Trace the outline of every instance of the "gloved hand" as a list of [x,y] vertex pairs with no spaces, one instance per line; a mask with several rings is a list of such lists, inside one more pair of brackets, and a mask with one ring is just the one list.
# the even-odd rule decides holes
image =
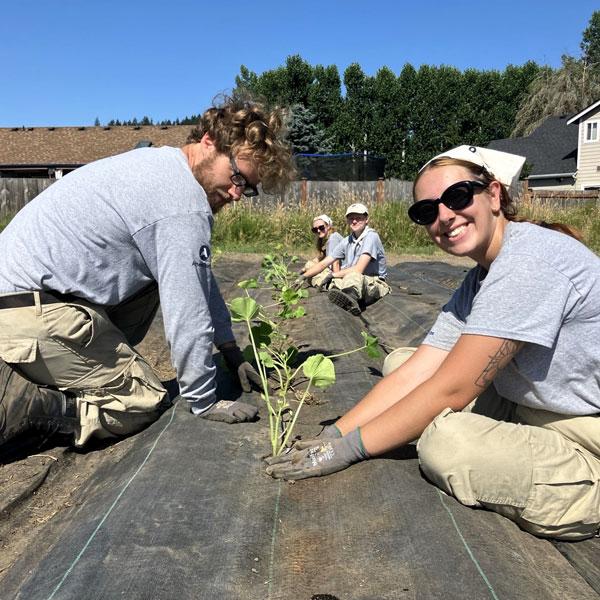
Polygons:
[[258,408],[253,405],[239,401],[235,401],[219,400],[211,408],[199,415],[203,418],[208,420],[224,422],[230,424],[251,421],[255,419],[258,413]]
[[266,472],[273,477],[288,480],[297,480],[310,477],[321,476],[340,471],[357,462],[370,457],[363,446],[359,427],[347,435],[337,439],[325,440],[317,445],[301,450],[293,449],[285,455],[266,459],[268,466]]
[[338,439],[343,437],[339,429],[335,424],[330,424],[332,425],[325,426],[318,435],[314,438],[296,441],[293,445],[293,450],[301,450],[323,443],[324,440]]
[[250,363],[246,361],[240,349],[237,345],[223,347],[222,345],[219,349],[227,367],[231,372],[237,375],[240,384],[244,392],[251,392],[251,384],[255,385],[259,391],[262,391],[262,385],[260,377],[258,373]]
[[321,283],[318,286],[319,291],[322,292],[327,291],[329,287],[331,282],[334,277],[332,272],[329,272],[323,279]]
[[303,275],[299,275],[292,283],[290,287],[295,291],[299,290],[306,284],[307,280],[305,276]]

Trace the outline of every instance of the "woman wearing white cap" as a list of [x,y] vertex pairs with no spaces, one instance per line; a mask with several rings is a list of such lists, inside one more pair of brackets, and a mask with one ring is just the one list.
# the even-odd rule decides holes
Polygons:
[[452,255],[470,257],[477,262],[446,306],[416,352],[384,378],[362,401],[316,439],[288,454],[284,462],[268,467],[272,476],[296,479],[335,472],[365,458],[376,456],[420,438],[417,446],[421,468],[429,480],[465,505],[493,510],[515,521],[522,528],[538,536],[574,540],[595,536],[600,528],[600,259],[576,239],[568,227],[556,224],[521,222],[517,217],[508,191],[516,182],[525,158],[490,150],[464,145],[434,158],[421,169],[414,186],[415,203],[408,209],[412,220],[426,227],[432,241]]
[[[343,239],[342,235],[336,231],[331,218],[325,214],[321,214],[313,219],[311,231],[315,236],[315,242],[317,253],[317,257],[306,262],[301,272],[302,275],[309,269],[325,258],[331,255],[333,250]],[[336,259],[329,268],[306,280],[311,286],[318,287],[322,291],[326,290],[330,280],[329,275],[332,272],[339,271],[340,267],[340,262]]]
[[[327,275],[321,282],[321,288],[329,286],[328,297],[330,301],[355,315],[360,315],[363,307],[373,303],[390,292],[390,287],[385,281],[387,273],[384,249],[378,234],[369,225],[368,209],[362,204],[356,203],[349,206],[345,214],[347,223],[351,231],[350,235],[345,238],[323,259],[305,271],[304,277],[313,279],[324,271]],[[336,261],[341,261],[341,269],[328,272],[327,269]]]

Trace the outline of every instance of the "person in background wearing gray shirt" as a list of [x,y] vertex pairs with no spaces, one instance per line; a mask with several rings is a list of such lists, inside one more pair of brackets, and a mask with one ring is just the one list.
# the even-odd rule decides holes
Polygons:
[[[303,274],[310,268],[331,254],[333,250],[343,239],[340,233],[338,233],[333,225],[332,219],[327,214],[321,214],[313,219],[311,230],[316,237],[315,242],[317,253],[316,257],[306,262],[300,273]],[[325,291],[330,281],[329,273],[339,271],[340,267],[340,260],[335,260],[329,268],[325,269],[320,273],[306,280],[309,285],[319,288],[320,291]]]
[[258,411],[254,405],[240,401],[220,401],[216,396],[212,343],[218,347],[228,367],[237,374],[245,391],[250,391],[249,380],[259,380],[253,368],[243,358],[233,335],[229,314],[211,270],[211,232],[214,214],[227,204],[256,194],[259,182],[267,189],[281,187],[292,174],[289,147],[284,143],[282,115],[250,103],[229,100],[204,112],[183,148],[163,147],[138,149],[85,165],[53,184],[20,211],[0,236],[0,445],[32,427],[74,435],[74,445],[82,446],[90,439],[132,434],[157,418],[165,404],[166,390],[149,365],[132,347],[144,338],[160,303],[166,336],[181,393],[195,415],[230,423],[252,420]]
[[308,268],[303,274],[304,279],[313,278],[337,261],[341,261],[341,270],[329,272],[321,282],[321,288],[329,287],[328,297],[330,301],[356,316],[360,315],[363,309],[392,291],[386,281],[387,272],[384,248],[377,232],[368,226],[369,221],[368,210],[363,204],[356,203],[349,206],[345,214],[347,223],[351,231],[350,235],[345,238],[324,258],[315,265]]
[[533,535],[576,541],[599,534],[600,523],[600,259],[577,239],[577,233],[566,225],[525,222],[518,218],[508,190],[516,185],[525,157],[472,146],[461,146],[434,158],[421,169],[414,185],[415,202],[408,211],[412,220],[425,227],[433,241],[450,255],[471,257],[477,263],[446,305],[422,343],[409,358],[402,348],[402,360],[386,366],[389,373],[364,399],[315,440],[307,441],[267,468],[274,477],[297,479],[336,472],[359,460],[377,456],[416,439],[421,469],[430,481],[468,506],[486,508],[505,516]]

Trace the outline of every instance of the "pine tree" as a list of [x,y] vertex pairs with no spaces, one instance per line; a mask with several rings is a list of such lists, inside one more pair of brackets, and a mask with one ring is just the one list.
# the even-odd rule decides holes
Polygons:
[[316,117],[312,111],[300,104],[296,104],[291,107],[291,116],[289,128],[288,138],[295,153],[326,153],[331,151],[333,146],[331,138],[327,137],[326,132],[316,123]]

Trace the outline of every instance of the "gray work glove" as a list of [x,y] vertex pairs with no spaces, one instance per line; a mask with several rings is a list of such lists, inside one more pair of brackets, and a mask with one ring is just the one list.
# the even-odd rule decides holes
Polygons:
[[339,429],[335,424],[330,424],[332,425],[325,426],[318,435],[314,438],[296,441],[293,445],[293,449],[297,450],[301,450],[323,443],[324,440],[338,439],[343,437]]
[[244,392],[251,392],[251,384],[255,385],[259,391],[262,391],[262,385],[260,377],[258,373],[250,363],[246,361],[239,347],[237,345],[228,347],[220,347],[219,349],[227,367],[231,372],[237,375],[240,384]]
[[258,408],[253,405],[239,401],[219,400],[211,408],[199,415],[203,418],[209,420],[223,422],[231,424],[245,422],[255,420],[258,413]]
[[320,292],[324,292],[328,290],[332,280],[334,279],[333,273],[329,272],[318,286],[318,288]]
[[285,455],[266,459],[268,466],[265,472],[275,478],[289,480],[298,480],[311,477],[327,475],[344,469],[356,462],[370,458],[363,446],[359,428],[344,436],[336,439],[325,440],[317,445],[301,450],[293,449]]
[[291,284],[290,287],[295,291],[297,291],[301,289],[307,282],[307,278],[303,275],[299,275]]

